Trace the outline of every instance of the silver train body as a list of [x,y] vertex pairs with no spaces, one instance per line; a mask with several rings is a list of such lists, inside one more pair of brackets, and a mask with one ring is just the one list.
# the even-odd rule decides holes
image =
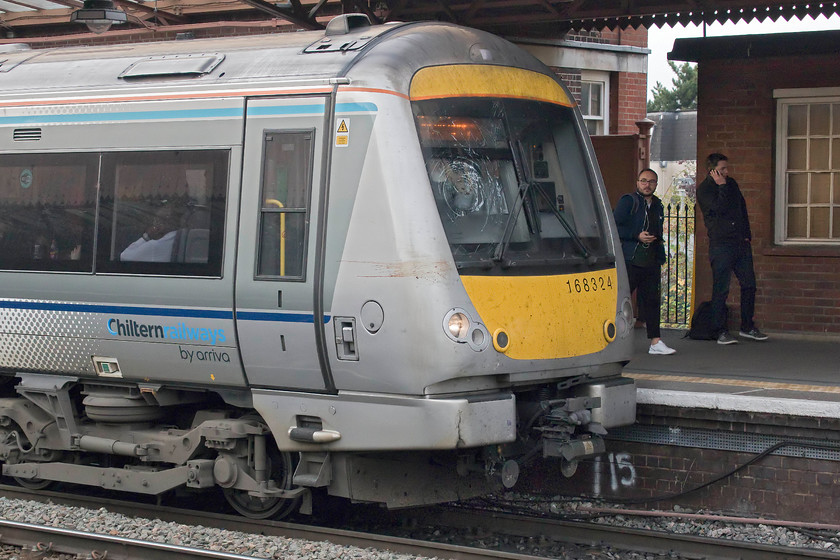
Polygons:
[[6,45],[0,53],[0,453],[4,474],[34,489],[59,481],[146,494],[221,487],[235,509],[252,517],[281,516],[311,505],[311,490],[396,507],[458,499],[515,483],[519,470],[535,458],[554,457],[569,475],[579,460],[602,451],[604,429],[635,421],[634,385],[619,374],[630,353],[631,308],[620,251],[600,175],[575,102],[549,69],[510,43],[482,32],[434,22],[370,27],[363,15],[338,17],[322,32],[49,50]]

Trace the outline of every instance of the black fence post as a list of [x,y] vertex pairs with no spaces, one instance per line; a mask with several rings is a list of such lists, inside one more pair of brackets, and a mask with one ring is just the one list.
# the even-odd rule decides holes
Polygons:
[[661,320],[664,325],[680,328],[687,327],[690,320],[690,308],[694,260],[694,222],[696,207],[692,201],[679,201],[667,204],[664,222],[664,237],[668,259],[663,271],[664,304],[661,308]]

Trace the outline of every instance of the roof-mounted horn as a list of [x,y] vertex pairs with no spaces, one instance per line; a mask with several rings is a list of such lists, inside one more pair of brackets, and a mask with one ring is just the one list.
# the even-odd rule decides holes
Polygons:
[[343,14],[332,19],[326,26],[325,35],[328,36],[343,35],[366,27],[370,27],[371,23],[367,15],[363,14]]

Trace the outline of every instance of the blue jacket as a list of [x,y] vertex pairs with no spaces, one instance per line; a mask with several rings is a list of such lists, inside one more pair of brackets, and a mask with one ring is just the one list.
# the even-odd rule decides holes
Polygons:
[[[625,260],[631,260],[639,243],[638,236],[643,230],[645,218],[645,211],[646,203],[643,196],[636,192],[623,195],[618,202],[614,211],[614,216],[622,246]],[[666,256],[663,241],[664,207],[659,198],[653,195],[649,215],[649,223],[647,231],[658,239],[651,244],[655,252],[656,262],[660,266],[666,262]]]

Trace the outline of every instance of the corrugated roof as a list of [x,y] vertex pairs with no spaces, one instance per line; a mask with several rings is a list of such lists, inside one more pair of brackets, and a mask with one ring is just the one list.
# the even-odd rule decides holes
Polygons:
[[647,118],[653,120],[655,124],[652,132],[650,149],[651,161],[672,161],[695,160],[697,147],[697,111],[677,111],[675,112],[664,112],[648,113]]
[[[211,3],[206,0],[115,0],[116,4],[129,14],[128,27],[180,25],[207,26],[221,21],[264,20],[279,19],[299,28],[318,29],[323,27],[323,20],[348,10],[365,12],[373,21],[441,20],[486,30],[501,35],[558,37],[570,29],[590,29],[667,26],[733,21],[773,20],[834,15],[838,13],[838,2],[820,2],[806,3],[789,0],[774,2],[751,0],[708,0],[699,3],[693,0],[641,0],[629,2],[622,0],[462,0],[357,0],[215,0]],[[81,5],[81,0],[0,0],[0,28],[18,37],[68,33],[69,12]]]

